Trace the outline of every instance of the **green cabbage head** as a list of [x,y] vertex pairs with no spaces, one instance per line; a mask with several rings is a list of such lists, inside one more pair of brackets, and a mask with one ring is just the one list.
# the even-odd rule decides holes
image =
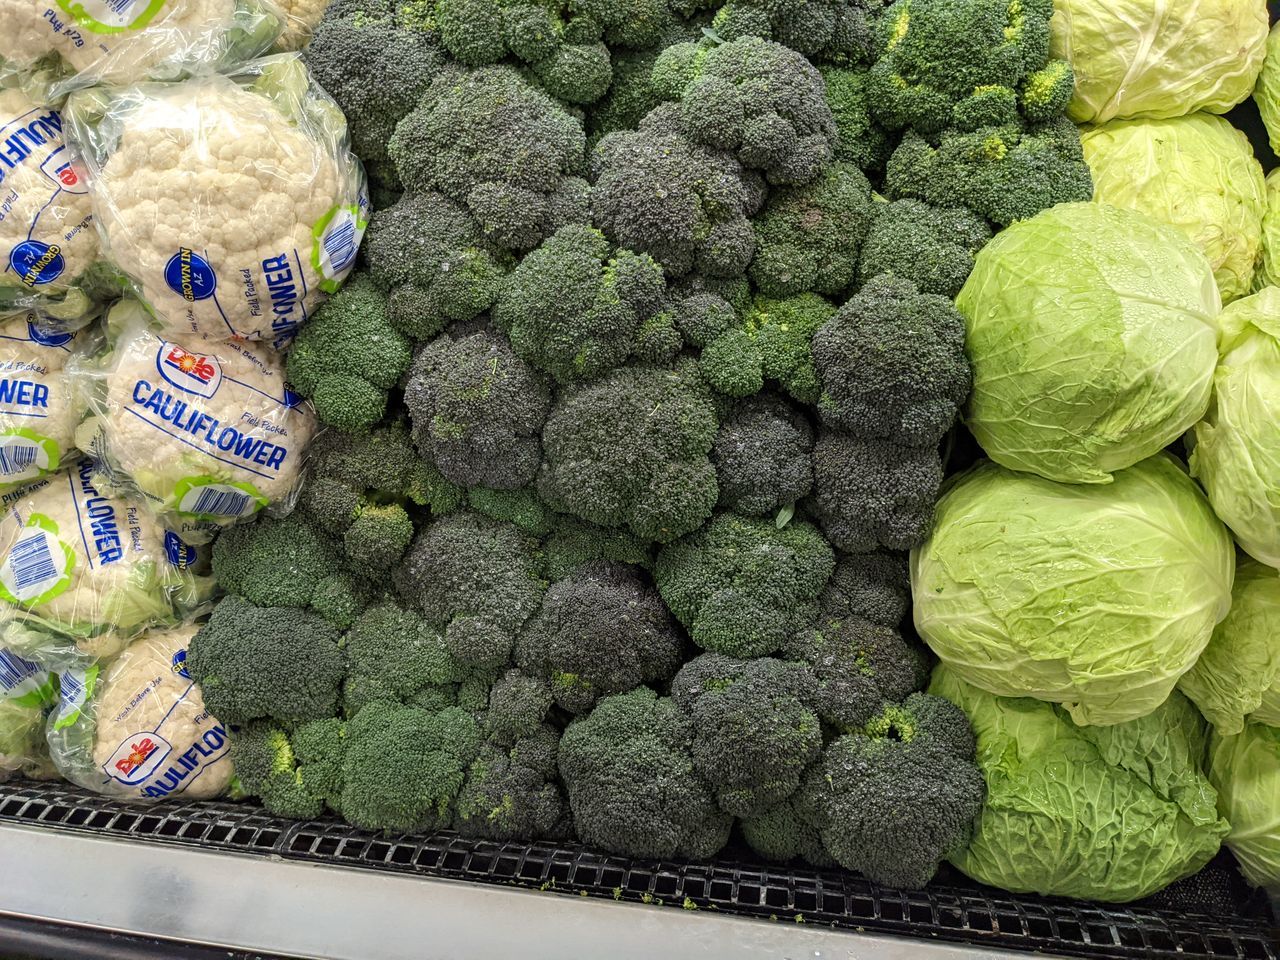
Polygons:
[[1253,287],[1255,291],[1270,286],[1280,286],[1280,167],[1266,175],[1266,208],[1262,222],[1262,239],[1259,260],[1256,266]]
[[975,382],[965,419],[990,458],[1007,467],[1070,483],[1109,483],[1113,474],[1162,450],[1202,417],[1208,404],[1217,357],[1217,316],[1222,308],[1212,270],[1204,255],[1181,233],[1140,213],[1103,204],[1079,203],[1057,206],[1002,232],[982,250],[956,304],[967,321],[967,345]]
[[1191,473],[1201,481],[1218,516],[1232,529],[1240,545],[1252,556],[1272,566],[1280,567],[1280,288],[1270,287],[1231,305],[1222,314],[1221,356],[1215,373],[1213,399],[1203,420],[1192,431]]
[[1076,727],[1060,707],[1033,699],[995,697],[963,682],[943,665],[936,669],[929,692],[955,702],[969,717],[977,738],[977,758],[988,786],[988,797],[969,848],[951,861],[970,878],[1008,890],[1117,902],[1139,899],[1201,869],[1217,852],[1230,826],[1215,809],[1215,794],[1199,764],[1206,747],[1206,725],[1191,703],[1176,692],[1156,711],[1143,718],[1108,727]]
[[1266,43],[1264,60],[1254,93],[1254,98],[1264,123],[1273,152],[1280,154],[1280,22],[1271,29]]
[[1262,219],[1267,206],[1264,173],[1246,136],[1221,117],[1201,112],[1184,117],[1156,120],[1117,120],[1082,132],[1082,146],[1095,183],[1094,201],[1133,209],[1180,230],[1207,256],[1225,303],[1249,293],[1262,240]]
[[1060,702],[1077,724],[1116,724],[1144,716],[1159,707],[1201,654],[1230,605],[1235,555],[1231,539],[1196,486],[1166,453],[1118,473],[1110,486],[1060,484],[984,462],[957,478],[940,498],[932,537],[912,553],[910,565],[916,630],[959,678],[995,694]]
[[1249,97],[1263,64],[1269,21],[1266,0],[1072,0],[1055,0],[1052,28],[1052,56],[1072,62],[1076,77],[1076,91],[1067,113],[1079,123],[1138,117],[1162,118],[1180,116],[1199,110],[1222,114]]
[[1280,890],[1280,728],[1250,722],[1240,733],[1228,736],[1214,735],[1211,739],[1208,770],[1210,778],[1218,792],[1218,808],[1233,827],[1225,842],[1235,856],[1245,877],[1253,884],[1275,892]]

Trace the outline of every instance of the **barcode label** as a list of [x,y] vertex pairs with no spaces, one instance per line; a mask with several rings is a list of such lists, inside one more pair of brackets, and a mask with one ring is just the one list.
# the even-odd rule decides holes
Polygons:
[[0,692],[7,694],[41,674],[41,667],[7,650],[0,649]]
[[86,669],[72,668],[61,673],[59,677],[59,710],[54,725],[54,730],[60,730],[76,722],[79,718],[85,703],[95,688],[99,667],[95,664]]
[[39,446],[27,440],[11,440],[0,444],[0,475],[9,479],[39,472],[32,469],[37,463],[41,450]]
[[340,208],[333,211],[320,237],[318,246],[313,248],[313,261],[327,281],[332,282],[352,266],[356,257],[364,226],[358,218],[359,212],[354,208]]
[[43,592],[43,586],[57,579],[59,574],[51,547],[49,534],[40,530],[18,541],[9,554],[9,578],[13,592],[21,598],[24,593],[32,595]]
[[225,485],[211,484],[193,488],[183,497],[179,505],[179,512],[190,515],[240,518],[254,513],[259,507],[258,499],[236,488]]

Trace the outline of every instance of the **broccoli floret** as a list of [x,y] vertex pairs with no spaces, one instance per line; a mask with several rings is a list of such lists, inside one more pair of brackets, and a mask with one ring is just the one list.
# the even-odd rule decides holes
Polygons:
[[462,485],[514,490],[534,480],[541,458],[540,432],[550,407],[550,395],[544,380],[513,352],[505,340],[494,332],[480,331],[457,339],[444,335],[422,347],[417,354],[405,390],[405,403],[413,424],[413,438],[420,452],[434,463],[446,479]]
[[714,149],[732,151],[745,168],[760,170],[772,185],[805,184],[817,178],[832,159],[837,132],[820,73],[804,56],[782,45],[752,35],[724,44],[684,43],[667,48],[654,66],[654,83],[667,98],[680,101],[682,130],[694,141]]
[[694,143],[681,131],[679,106],[665,103],[648,114],[636,129],[612,133],[600,140],[591,157],[592,184],[591,207],[595,224],[618,246],[650,255],[661,264],[669,277],[680,277],[696,269],[713,276],[736,276],[744,273],[754,254],[754,238],[748,218],[758,211],[765,198],[764,186],[755,175],[747,174],[731,154]]
[[339,688],[345,672],[338,628],[313,612],[292,608],[256,606],[241,597],[231,596],[221,601],[190,643],[186,664],[192,678],[201,685],[207,709],[225,723],[243,724],[263,717],[295,724],[336,715]]
[[[616,52],[613,59],[613,79],[607,94],[592,106],[587,119],[589,147],[593,147],[605,135],[612,132],[634,130],[644,117],[664,101],[652,80],[653,67],[664,46],[647,49]],[[673,42],[691,38],[686,36],[678,36]]]
[[546,585],[538,575],[537,542],[514,527],[466,511],[431,522],[419,533],[394,578],[401,597],[422,611],[428,624],[443,633],[447,650],[461,666],[471,672],[496,672],[508,663],[516,632],[538,608]]
[[841,63],[856,63],[870,60],[875,49],[876,12],[883,7],[883,0],[750,0],[730,0],[719,12],[712,27],[723,40],[734,40],[746,36],[756,36],[774,40],[813,59]]
[[942,463],[934,447],[909,447],[885,441],[864,441],[836,431],[820,431],[814,449],[815,495],[811,503],[826,536],[837,549],[853,553],[866,553],[881,547],[904,551],[922,544],[931,531],[935,506],[943,477]]
[[1070,121],[1062,117],[1033,127],[1019,124],[980,128],[972,132],[950,130],[943,133],[935,144],[914,133],[908,133],[887,164],[884,188],[890,199],[912,197],[943,207],[965,206],[1001,226],[1029,218],[1057,204],[1092,200],[1093,182],[1085,161],[1078,132]]
[[548,582],[555,583],[568,577],[581,567],[594,561],[609,561],[646,568],[652,567],[653,552],[650,544],[625,530],[602,528],[569,516],[557,516],[552,530],[543,542],[542,555],[543,576]]
[[573,14],[591,19],[602,28],[605,42],[612,48],[639,49],[650,47],[660,42],[678,28],[667,0],[567,0]]
[[864,170],[881,170],[891,151],[891,142],[888,133],[873,120],[866,88],[867,84],[865,71],[826,66],[819,69],[824,82],[827,102],[832,112],[837,131],[833,157],[835,161],[852,163]]
[[710,515],[718,496],[715,471],[708,457],[718,426],[714,408],[692,363],[682,363],[672,370],[644,367],[620,367],[599,380],[566,390],[548,417],[543,433],[544,461],[538,477],[538,492],[552,508],[603,526],[625,527],[642,539],[666,543],[697,528]]
[[521,251],[531,249],[563,224],[588,221],[587,184],[572,174],[584,165],[585,135],[581,122],[511,68],[502,66],[440,75],[417,107],[398,126],[387,148],[406,187],[412,192],[439,191],[463,205],[477,218],[487,240],[504,248]]
[[707,858],[718,852],[727,841],[733,818],[717,809],[711,788],[695,769],[691,753],[692,725],[669,698],[661,698],[647,687],[601,700],[587,717],[575,720],[564,733],[559,750],[559,768],[579,836],[584,842],[621,855],[655,858]]
[[840,557],[833,574],[822,594],[821,603],[825,614],[836,619],[861,618],[886,627],[897,628],[906,616],[910,605],[910,589],[907,564],[905,555],[879,551],[863,554],[851,554]]
[[230,757],[242,795],[258,797],[270,813],[292,819],[313,819],[321,816],[327,806],[336,810],[340,802],[341,784],[341,765],[345,736],[345,725],[335,717],[302,724],[290,734],[284,727],[270,720],[254,720],[236,731],[231,738]]
[[488,741],[503,747],[510,747],[523,738],[535,737],[543,727],[553,701],[552,691],[549,684],[518,669],[510,669],[490,687],[484,713],[482,727]]
[[559,520],[556,514],[547,507],[532,488],[509,490],[476,487],[467,491],[467,501],[471,509],[489,518],[514,525],[524,533],[536,537],[546,536],[554,530]]
[[681,347],[681,339],[665,310],[667,289],[662,267],[648,255],[611,247],[604,235],[589,226],[565,226],[526,257],[505,282],[493,311],[493,323],[508,336],[517,355],[561,383],[594,379],[635,355],[651,363],[669,360]]
[[806,497],[812,489],[813,477],[812,457],[813,431],[806,416],[781,397],[762,395],[740,402],[722,423],[710,456],[716,468],[720,493],[719,507],[746,515],[769,515]]
[[948,297],[921,293],[911,281],[885,275],[873,278],[814,335],[810,350],[823,389],[818,408],[824,423],[860,439],[882,439],[909,446],[935,445],[951,426],[970,392],[972,376],[965,350],[965,321]]
[[466,779],[458,795],[455,829],[464,836],[480,837],[497,841],[534,838],[549,839],[554,837],[564,814],[564,801],[555,774],[560,734],[554,727],[543,725],[530,735],[518,740],[509,748],[486,742],[468,769]]
[[496,300],[507,260],[484,236],[479,223],[464,206],[435,191],[403,196],[391,208],[375,210],[365,236],[365,258],[370,276],[388,296],[388,319],[399,332],[418,341],[435,336],[451,321],[469,320],[489,309]]
[[871,187],[865,175],[851,163],[834,163],[812,184],[775,192],[754,224],[756,251],[749,273],[759,291],[770,297],[784,297],[810,292],[835,296],[847,290],[855,280],[859,252],[874,215]]
[[655,565],[655,579],[660,594],[678,620],[686,626],[694,642],[706,650],[744,658],[770,655],[816,619],[817,600],[836,564],[833,551],[816,528],[804,521],[794,521],[781,529],[772,521],[721,513],[700,530],[660,550]]
[[[759,814],[740,821],[743,838],[754,852],[769,861],[786,862],[799,858],[815,866],[833,866],[835,862],[826,851],[815,821],[819,818],[808,816],[799,796],[793,797]],[[821,760],[802,775],[802,784],[821,774]]]
[[344,818],[359,828],[382,831],[415,832],[443,829],[453,824],[457,796],[464,783],[467,769],[479,752],[483,741],[476,721],[468,711],[453,706],[437,712],[381,701],[368,704],[347,722],[340,806]]
[[366,275],[356,275],[335,296],[320,306],[300,331],[287,358],[287,374],[296,392],[311,400],[321,421],[337,429],[354,432],[367,430],[386,414],[388,392],[395,387],[412,360],[411,343],[390,324],[386,298]]
[[940,862],[958,853],[968,844],[985,798],[985,781],[976,763],[974,737],[965,714],[945,699],[916,693],[899,705],[890,705],[861,731],[839,738],[826,749],[818,791],[821,838],[828,851],[839,864],[883,885],[909,889],[922,887],[932,879]]
[[755,298],[738,326],[708,343],[703,349],[699,363],[702,375],[715,390],[731,397],[743,397],[758,392],[767,380],[776,383],[795,399],[806,404],[816,403],[820,395],[820,387],[809,346],[815,333],[835,315],[836,308],[821,296],[807,293],[794,297],[776,299],[762,296]]
[[858,268],[858,278],[861,285],[880,275],[885,274],[913,282],[924,293],[936,294],[952,299],[958,294],[973,268],[975,255],[991,239],[991,231],[985,220],[967,209],[934,207],[916,200],[907,199],[877,205],[876,215],[862,247]]
[[813,676],[804,665],[768,658],[741,660],[709,652],[683,665],[671,683],[671,699],[692,720],[694,765],[715,791],[719,808],[735,817],[757,816],[787,799],[798,787],[803,770],[819,756],[823,742],[821,724],[811,705],[816,692]]
[[344,710],[347,716],[353,716],[368,703],[382,700],[418,706],[434,704],[438,689],[463,681],[467,674],[446,648],[442,634],[426,622],[420,613],[405,609],[391,599],[385,599],[369,607],[352,626],[346,635],[345,648],[348,672],[344,688]]
[[515,659],[522,669],[549,682],[556,704],[577,715],[589,711],[600,698],[669,678],[680,664],[683,644],[677,627],[655,590],[645,582],[637,569],[614,563],[594,561],[549,587],[540,610],[529,622],[516,642]]

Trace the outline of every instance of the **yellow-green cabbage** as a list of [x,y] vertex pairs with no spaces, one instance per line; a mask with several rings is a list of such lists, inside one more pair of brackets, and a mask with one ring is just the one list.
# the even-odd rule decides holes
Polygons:
[[1280,153],[1280,22],[1273,27],[1268,36],[1265,48],[1265,57],[1254,93],[1254,98],[1267,131],[1270,143],[1274,152]]
[[1267,888],[1274,893],[1280,889],[1280,728],[1250,722],[1240,733],[1229,736],[1214,735],[1211,739],[1209,755],[1209,776],[1218,793],[1218,811],[1231,823],[1231,830],[1225,841],[1239,863],[1243,874],[1253,885]]
[[1253,287],[1255,291],[1270,286],[1280,286],[1280,167],[1266,175],[1266,207],[1262,222],[1262,239],[1259,259],[1256,268]]

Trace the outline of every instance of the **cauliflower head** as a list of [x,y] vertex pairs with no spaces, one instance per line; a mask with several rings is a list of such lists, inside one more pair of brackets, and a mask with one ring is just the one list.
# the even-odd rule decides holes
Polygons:
[[57,776],[49,759],[45,731],[45,713],[57,699],[55,678],[42,667],[8,650],[0,648],[0,783],[14,776],[45,778]]
[[276,44],[276,49],[282,51],[299,51],[308,44],[313,33],[320,23],[328,6],[327,0],[278,0],[278,4],[285,16],[284,30]]

